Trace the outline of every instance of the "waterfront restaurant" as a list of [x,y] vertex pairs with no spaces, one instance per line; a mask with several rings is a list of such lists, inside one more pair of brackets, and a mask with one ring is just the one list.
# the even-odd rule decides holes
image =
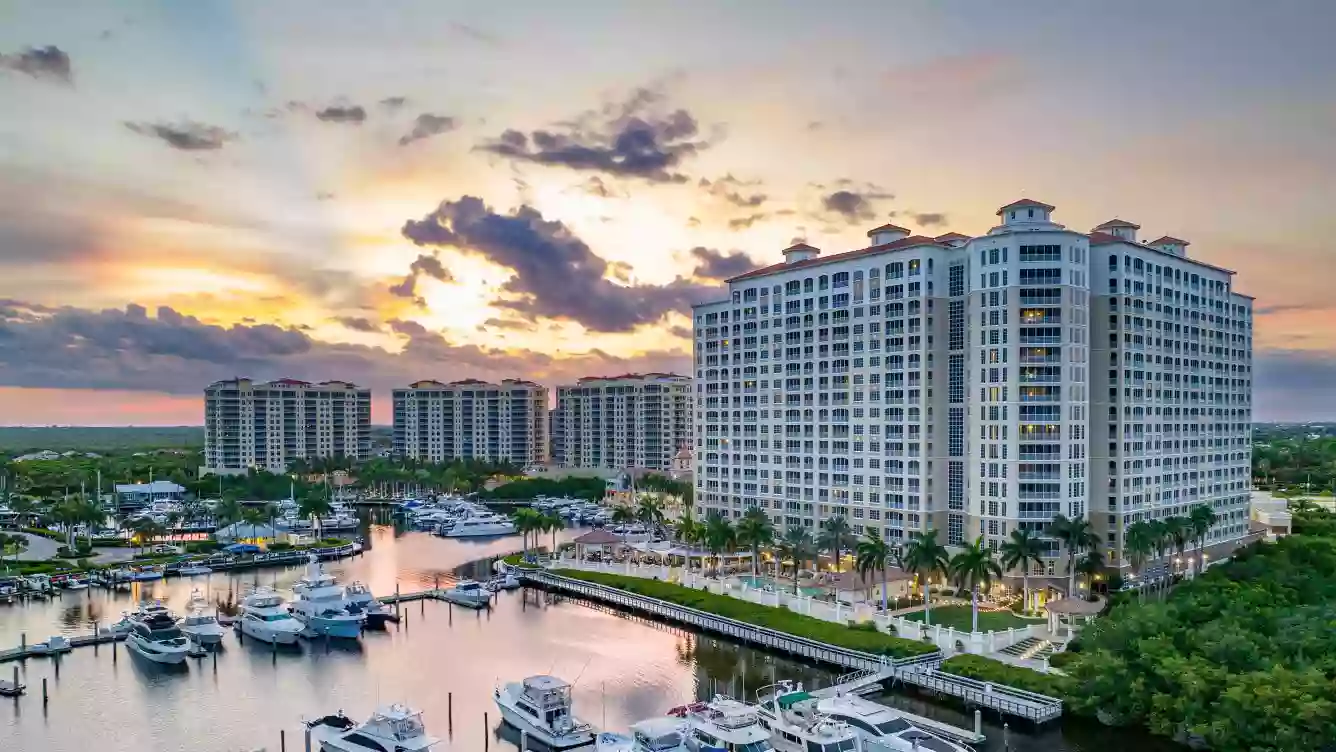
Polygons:
[[187,489],[171,481],[159,480],[146,483],[118,484],[114,485],[115,500],[119,509],[126,511],[138,510],[160,501],[178,502],[183,500]]

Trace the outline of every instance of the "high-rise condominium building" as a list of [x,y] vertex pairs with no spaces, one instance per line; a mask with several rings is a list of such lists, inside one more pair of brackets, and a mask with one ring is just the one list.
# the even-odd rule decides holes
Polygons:
[[559,386],[557,405],[552,417],[552,462],[564,467],[616,469],[645,468],[663,472],[671,471],[673,457],[692,441],[691,420],[691,377],[672,374],[649,373],[580,379],[576,385]]
[[440,462],[457,458],[512,462],[524,466],[543,464],[546,460],[548,396],[547,388],[533,382],[507,379],[499,385],[471,379],[454,382],[419,381],[407,388],[393,390],[393,449],[397,456],[432,462]]
[[344,456],[358,461],[369,456],[371,449],[370,422],[370,390],[346,382],[332,381],[316,383],[285,379],[268,382],[253,382],[249,379],[238,378],[213,383],[205,389],[205,471],[214,474],[242,474],[253,468],[276,473],[285,472],[292,461]]
[[[843,514],[858,533],[876,527],[893,543],[931,527],[952,545],[980,537],[995,549],[1018,527],[1044,532],[1056,514],[1089,519],[1111,564],[1120,564],[1124,530],[1133,522],[1187,513],[1193,505],[1209,504],[1220,517],[1208,539],[1220,551],[1247,533],[1250,474],[1252,299],[1232,291],[1232,272],[1186,257],[1186,242],[1167,236],[1147,243],[1136,240],[1137,225],[1116,219],[1083,234],[1051,221],[1052,206],[1024,199],[999,209],[1000,223],[983,236],[916,236],[890,224],[870,231],[871,247],[830,256],[802,243],[784,250],[784,262],[730,279],[728,299],[694,308],[697,506],[736,517],[756,504],[779,526],[817,527],[827,517]],[[1036,574],[1062,569],[1056,542],[1048,541],[1048,559]]]

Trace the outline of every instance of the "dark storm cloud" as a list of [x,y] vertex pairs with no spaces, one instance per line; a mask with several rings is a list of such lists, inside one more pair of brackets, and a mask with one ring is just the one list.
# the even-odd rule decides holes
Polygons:
[[740,275],[757,268],[758,264],[743,251],[735,251],[725,254],[719,251],[703,247],[695,247],[688,253],[698,263],[692,272],[696,278],[719,281]]
[[455,119],[447,116],[440,116],[429,113],[422,113],[415,119],[412,131],[399,139],[399,146],[405,146],[413,142],[451,131],[457,127]]
[[688,177],[674,170],[680,163],[708,146],[708,142],[695,140],[700,132],[696,121],[684,108],[667,113],[655,113],[654,108],[661,98],[658,93],[648,89],[638,89],[628,101],[618,106],[605,108],[597,113],[585,113],[575,121],[558,125],[559,130],[539,129],[529,134],[513,129],[506,130],[494,140],[480,145],[478,149],[520,161],[642,179],[653,182],[685,182]]
[[860,191],[841,189],[833,192],[825,196],[822,201],[823,207],[827,212],[838,215],[848,222],[853,223],[875,219],[879,215],[876,206],[877,201],[894,198],[892,194],[874,190]]
[[922,227],[931,227],[944,225],[947,221],[947,215],[943,213],[930,212],[928,213],[917,213],[912,215],[915,222]]
[[359,105],[332,105],[316,112],[316,117],[325,122],[360,124],[366,120],[367,114],[364,108]]
[[417,295],[417,282],[420,276],[424,275],[445,282],[453,281],[453,277],[443,265],[437,256],[421,254],[410,264],[409,272],[402,281],[387,289],[394,296],[411,299],[418,307],[424,307],[426,303],[424,299]]
[[125,126],[136,133],[158,139],[175,149],[186,151],[203,151],[220,149],[229,142],[237,139],[238,135],[220,127],[192,121],[184,121],[178,124],[135,122],[126,122]]
[[6,69],[25,74],[37,79],[53,80],[72,84],[72,67],[69,55],[55,46],[49,45],[44,47],[29,47],[17,54],[0,54],[0,69]]
[[351,330],[369,333],[373,333],[382,331],[381,327],[367,318],[361,317],[344,316],[333,318],[334,321]]
[[379,103],[381,106],[389,110],[396,110],[407,104],[407,98],[403,96],[392,96],[381,99]]
[[525,315],[575,321],[595,332],[623,332],[660,321],[672,311],[687,312],[689,307],[715,291],[680,277],[665,285],[640,284],[618,285],[608,279],[610,265],[560,221],[545,219],[541,213],[526,205],[506,215],[496,213],[479,198],[467,196],[445,203],[419,221],[407,221],[402,231],[405,237],[422,246],[450,246],[511,270],[513,274],[501,288],[508,296],[494,303]]

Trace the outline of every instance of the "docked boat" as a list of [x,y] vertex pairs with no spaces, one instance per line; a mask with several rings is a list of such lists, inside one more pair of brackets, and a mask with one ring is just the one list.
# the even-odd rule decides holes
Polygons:
[[144,567],[139,569],[133,570],[129,577],[130,581],[153,581],[162,579],[164,575],[163,567]]
[[926,750],[932,752],[971,752],[970,748],[942,737],[914,724],[900,711],[853,695],[840,695],[831,697],[823,697],[816,703],[816,711],[824,717],[848,724],[864,741],[875,740],[884,748],[898,752],[911,752],[915,750]]
[[770,730],[772,747],[778,752],[848,752],[860,749],[860,737],[850,724],[824,715],[817,711],[818,699],[791,682],[784,681],[759,690],[757,713],[763,726]]
[[352,612],[345,605],[344,591],[333,576],[324,572],[317,557],[311,555],[305,575],[294,584],[293,591],[296,597],[290,606],[291,613],[313,635],[343,638],[358,638],[362,632],[363,615]]
[[650,718],[630,726],[628,733],[624,734],[607,732],[599,733],[595,741],[595,752],[690,752],[686,746],[686,738],[688,730],[682,719],[671,717]]
[[680,715],[687,722],[686,747],[693,752],[723,752],[727,750],[745,750],[749,752],[767,752],[773,748],[770,741],[771,731],[762,724],[756,709],[742,702],[723,696],[717,696],[709,702],[700,702],[674,709],[672,715]]
[[26,685],[22,683],[16,683],[10,680],[0,680],[0,696],[11,697],[17,697],[23,694],[26,689]]
[[541,675],[528,677],[521,682],[512,682],[494,690],[495,700],[506,722],[556,751],[593,744],[596,738],[592,727],[572,716],[571,685],[557,677]]
[[266,587],[258,587],[243,599],[240,608],[240,619],[235,623],[243,635],[267,642],[282,644],[295,644],[304,626],[285,607],[284,599],[276,591]]
[[133,621],[128,613],[123,613],[121,619],[106,627],[101,627],[98,632],[103,635],[118,636],[125,635],[129,633],[133,627]]
[[207,602],[195,591],[192,596],[189,606],[190,610],[179,624],[179,628],[191,641],[200,645],[213,645],[221,642],[226,630],[220,625],[215,615],[207,610]]
[[492,514],[483,514],[459,519],[440,528],[438,533],[443,537],[486,537],[510,535],[516,533],[516,528],[512,520],[503,516]]
[[488,582],[488,588],[494,591],[503,590],[514,590],[522,587],[522,583],[518,577],[509,571],[494,577]]
[[457,581],[455,586],[445,591],[443,596],[446,600],[455,604],[472,608],[483,608],[489,606],[493,591],[481,583],[473,580],[466,579]]
[[69,652],[74,648],[68,639],[62,636],[57,635],[49,638],[47,641],[33,644],[27,647],[28,652],[37,655],[54,655]]
[[344,606],[349,612],[361,615],[367,628],[382,629],[386,622],[393,619],[393,611],[385,604],[376,599],[368,587],[364,583],[354,582],[344,587]]
[[306,722],[312,743],[323,752],[415,752],[428,749],[440,741],[426,733],[420,712],[399,703],[377,709],[368,721],[358,725],[341,712]]
[[180,567],[177,571],[180,576],[197,576],[210,574],[214,571],[210,567],[199,564],[191,564],[189,565]]
[[175,616],[161,603],[141,605],[140,609],[131,617],[132,627],[125,637],[125,644],[129,650],[151,661],[166,664],[178,664],[184,661],[189,647],[187,638],[177,626]]
[[65,590],[75,590],[73,591],[85,590],[90,587],[91,581],[85,578],[70,578],[65,581],[64,586]]

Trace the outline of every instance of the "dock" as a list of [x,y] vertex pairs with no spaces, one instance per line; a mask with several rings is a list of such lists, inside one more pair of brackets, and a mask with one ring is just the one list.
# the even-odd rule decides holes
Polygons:
[[[64,653],[50,653],[34,650],[32,644],[27,643],[26,638],[20,646],[0,651],[0,662],[5,662],[37,657],[55,657]],[[116,635],[103,633],[75,636],[69,638],[70,649],[121,642],[125,639],[125,634]]]

